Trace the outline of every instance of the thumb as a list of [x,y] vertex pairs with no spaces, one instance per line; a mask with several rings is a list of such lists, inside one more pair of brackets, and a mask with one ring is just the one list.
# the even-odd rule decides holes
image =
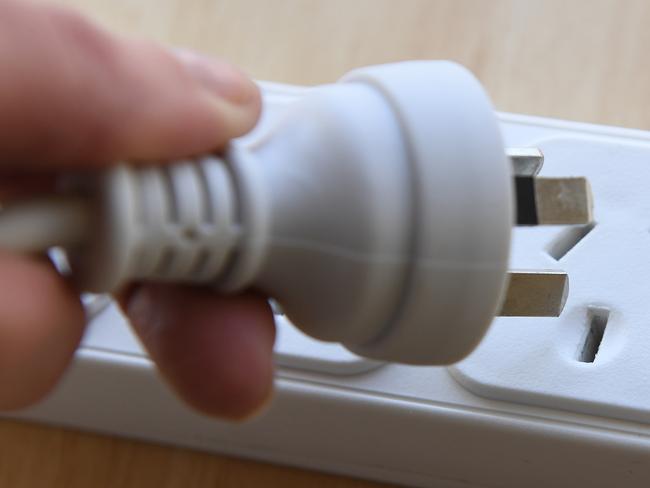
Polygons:
[[170,159],[215,149],[227,141],[250,130],[259,116],[260,102],[257,87],[230,64],[187,52],[172,52],[149,42],[118,37],[103,30],[73,11],[57,6],[43,6],[19,0],[0,0],[0,147],[0,168],[22,171],[37,168],[55,170],[57,166],[74,166],[104,163],[121,159],[137,160]]

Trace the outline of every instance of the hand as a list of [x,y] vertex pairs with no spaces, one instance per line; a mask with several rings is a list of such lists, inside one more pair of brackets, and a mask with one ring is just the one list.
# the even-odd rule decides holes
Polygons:
[[[4,202],[46,189],[59,171],[72,168],[96,169],[115,161],[155,162],[211,151],[252,128],[259,116],[260,96],[254,84],[230,65],[189,53],[171,52],[152,43],[118,37],[105,32],[76,13],[59,7],[32,4],[22,0],[0,0],[0,200]],[[275,334],[272,313],[264,298],[252,293],[226,298],[204,289],[162,285],[134,285],[122,299],[123,308],[160,372],[184,400],[202,412],[219,417],[242,418],[256,411],[270,396],[273,379],[272,350]],[[0,409],[14,409],[30,405],[49,393],[67,367],[84,331],[84,315],[77,291],[61,278],[47,259],[0,251]]]

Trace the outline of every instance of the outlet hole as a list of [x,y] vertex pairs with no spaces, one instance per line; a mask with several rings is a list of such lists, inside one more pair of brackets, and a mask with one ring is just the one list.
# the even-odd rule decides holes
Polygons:
[[551,243],[547,249],[548,254],[558,261],[560,260],[595,228],[596,224],[597,223],[593,222],[592,223],[580,226],[573,226],[567,229],[563,232]]
[[584,363],[593,363],[595,360],[601,345],[609,317],[609,310],[605,308],[595,307],[589,307],[588,312],[588,329],[582,346],[579,351],[578,360]]

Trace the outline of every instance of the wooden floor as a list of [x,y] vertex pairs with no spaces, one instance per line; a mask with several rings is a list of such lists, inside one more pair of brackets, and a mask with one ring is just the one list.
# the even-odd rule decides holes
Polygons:
[[[414,58],[441,58],[457,60],[472,69],[485,84],[499,110],[650,129],[650,28],[650,2],[643,0],[178,0],[67,0],[111,27],[229,58],[258,79],[310,84],[331,81],[355,66]],[[0,487],[101,487],[106,486],[175,488],[197,486],[238,487],[242,486],[283,487],[314,486],[347,488],[379,485],[280,467],[99,436],[0,421]]]

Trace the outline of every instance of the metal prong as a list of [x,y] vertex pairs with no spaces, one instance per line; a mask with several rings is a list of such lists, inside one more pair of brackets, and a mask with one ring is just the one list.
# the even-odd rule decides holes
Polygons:
[[514,176],[525,176],[534,177],[539,173],[543,165],[544,159],[543,153],[537,148],[506,148],[506,155],[510,158]]
[[538,224],[545,225],[586,224],[592,222],[593,218],[592,212],[593,206],[591,190],[588,180],[583,177],[569,177],[565,178],[535,178],[535,192],[538,220]]
[[540,171],[544,161],[543,153],[537,148],[523,148],[507,148],[506,153],[511,161],[515,181],[517,204],[517,225],[555,225],[586,224],[592,222],[592,200],[589,182],[583,177],[550,178],[536,177]]
[[521,316],[558,317],[564,308],[568,292],[568,277],[566,273],[561,271],[509,271],[509,282],[506,294],[499,316]]
[[517,225],[554,225],[587,224],[593,221],[592,209],[593,205],[589,182],[583,177],[549,178],[516,176],[515,181],[517,208]]

